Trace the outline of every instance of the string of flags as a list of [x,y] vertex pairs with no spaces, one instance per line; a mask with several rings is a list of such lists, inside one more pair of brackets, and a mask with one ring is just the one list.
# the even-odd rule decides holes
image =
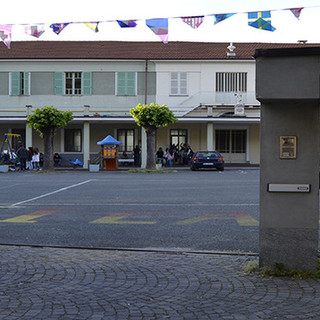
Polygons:
[[[271,11],[259,11],[257,12],[242,12],[248,14],[248,25],[251,27],[272,32],[277,29],[272,25],[271,16]],[[168,22],[169,18],[160,18],[156,19],[149,19],[145,20],[146,26],[156,35],[160,38],[163,43],[168,43]],[[174,17],[173,19],[178,18],[194,29],[199,28],[207,16],[214,16],[214,25],[220,23],[238,13],[227,13],[225,14],[211,14],[204,16]],[[114,22],[112,21],[97,21],[95,22],[78,22],[56,23],[51,24],[50,27],[55,34],[59,35],[69,24],[82,23],[95,32],[99,32],[98,25],[102,22]],[[13,25],[0,25],[0,38],[5,45],[10,49],[10,47],[12,36],[12,29]],[[25,33],[38,39],[45,31],[45,24],[37,24],[35,25],[27,25],[24,29]],[[115,20],[121,28],[133,28],[137,26],[137,20]],[[301,12],[305,7],[298,8],[294,8],[276,10],[274,11],[286,10],[290,10],[296,19],[300,19]]]

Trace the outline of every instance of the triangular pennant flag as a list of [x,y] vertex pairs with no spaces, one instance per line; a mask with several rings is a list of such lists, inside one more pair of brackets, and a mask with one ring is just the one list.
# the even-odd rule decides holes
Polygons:
[[164,19],[150,19],[146,20],[146,24],[155,34],[159,36],[163,43],[168,43],[168,19],[166,18],[162,18]]
[[96,32],[96,34],[99,30],[98,31],[98,26],[99,22],[84,22],[84,24],[92,30]]
[[50,27],[51,28],[54,30],[52,31],[58,35],[60,34],[60,32],[70,23],[53,23],[55,24],[51,24]]
[[276,29],[271,24],[271,12],[269,11],[261,11],[259,12],[249,12],[248,15],[248,25],[258,29],[269,31],[275,31]]
[[11,40],[12,36],[11,34],[12,30],[12,26],[10,25],[0,25],[0,37],[4,43],[7,47],[9,50],[10,48]]
[[193,28],[195,29],[199,27],[202,23],[204,19],[204,16],[199,16],[195,17],[181,17],[182,21],[189,25]]
[[214,24],[216,24],[234,15],[236,13],[229,13],[227,14],[215,14],[214,17]]
[[294,15],[298,20],[300,17],[301,12],[303,8],[303,7],[299,8],[293,8],[289,10],[294,14]]
[[45,32],[44,27],[44,25],[29,25],[24,28],[26,34],[33,36],[37,38],[38,38]]
[[136,20],[117,20],[118,23],[121,28],[127,28],[136,27],[137,23],[136,24]]

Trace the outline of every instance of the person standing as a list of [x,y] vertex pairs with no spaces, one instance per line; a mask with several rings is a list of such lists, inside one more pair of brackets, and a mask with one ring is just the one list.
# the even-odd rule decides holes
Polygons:
[[32,162],[34,170],[35,169],[40,170],[40,154],[38,148],[34,148],[34,152],[32,158]]
[[21,166],[21,170],[24,171],[26,170],[26,164],[28,157],[28,151],[22,144],[17,151],[17,155],[19,158]]
[[140,159],[141,151],[139,147],[138,146],[137,144],[136,146],[133,150],[134,160],[134,166],[136,167],[140,166]]
[[164,154],[164,153],[161,147],[159,147],[158,151],[156,153],[157,162],[162,164],[161,165],[163,168],[164,164],[164,160],[163,162]]

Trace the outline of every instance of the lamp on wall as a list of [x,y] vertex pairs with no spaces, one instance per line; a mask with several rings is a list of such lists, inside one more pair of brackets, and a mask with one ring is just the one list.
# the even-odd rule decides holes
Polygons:
[[84,116],[89,116],[89,111],[90,105],[84,105]]
[[32,108],[32,105],[28,105],[24,106],[27,108],[27,116],[29,116]]

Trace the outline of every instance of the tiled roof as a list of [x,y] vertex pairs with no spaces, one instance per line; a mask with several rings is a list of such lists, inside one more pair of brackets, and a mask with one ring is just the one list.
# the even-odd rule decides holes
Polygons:
[[[11,43],[11,49],[7,49],[5,45],[0,45],[0,59],[148,59],[161,60],[165,59],[180,60],[184,60],[188,59],[192,60],[227,59],[226,51],[230,43],[195,42],[170,42],[166,45],[161,42],[136,42],[114,41],[20,41]],[[311,47],[320,47],[320,44],[276,43],[232,43],[235,47],[236,56],[228,59],[252,59],[255,49],[268,48],[288,48]]]

